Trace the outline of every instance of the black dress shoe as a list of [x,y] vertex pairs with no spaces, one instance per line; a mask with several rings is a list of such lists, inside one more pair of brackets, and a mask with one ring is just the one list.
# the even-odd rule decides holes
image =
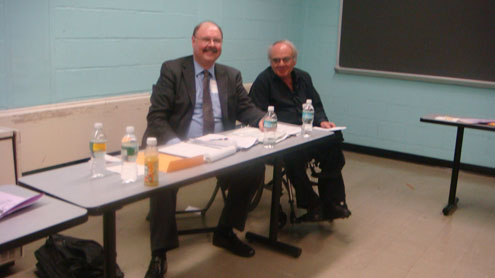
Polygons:
[[316,222],[324,220],[323,208],[322,208],[320,204],[315,204],[317,205],[312,205],[308,206],[307,213],[297,218],[298,223],[299,222]]
[[320,210],[318,210],[308,209],[307,213],[297,218],[297,223],[302,222],[316,222],[324,220],[324,218]]
[[255,250],[251,247],[239,239],[233,231],[215,231],[213,235],[213,245],[226,249],[237,255],[244,257],[251,257],[255,255]]
[[145,278],[163,278],[165,274],[167,271],[167,264],[166,257],[153,256],[151,260],[148,269],[146,273]]
[[347,218],[351,215],[351,211],[348,209],[346,204],[345,203],[343,204],[332,204],[328,206],[325,210],[325,213],[324,218],[327,220],[331,221],[334,219],[345,218]]

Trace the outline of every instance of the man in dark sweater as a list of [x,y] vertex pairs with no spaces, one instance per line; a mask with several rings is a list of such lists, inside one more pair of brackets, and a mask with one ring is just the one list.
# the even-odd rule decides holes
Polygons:
[[[288,154],[283,158],[287,174],[296,191],[297,206],[308,210],[307,214],[303,216],[302,220],[312,221],[329,220],[349,217],[351,213],[346,204],[345,188],[341,170],[346,163],[341,148],[343,138],[341,132],[336,132],[334,140],[330,143],[316,145],[306,149]],[[295,67],[297,60],[297,49],[289,40],[282,40],[272,44],[268,52],[270,66],[260,73],[252,85],[250,92],[250,97],[259,108],[266,111],[268,106],[274,106],[279,121],[298,125],[302,125],[302,105],[307,99],[311,99],[314,107],[314,120],[313,125],[325,128],[335,127],[334,123],[329,121],[325,113],[319,94],[315,89],[309,74]],[[321,170],[318,180],[319,197],[315,192],[306,172],[307,163],[315,158]]]

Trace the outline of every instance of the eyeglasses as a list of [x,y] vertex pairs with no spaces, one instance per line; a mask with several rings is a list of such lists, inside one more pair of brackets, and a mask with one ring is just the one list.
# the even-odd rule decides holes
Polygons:
[[222,39],[217,38],[203,37],[200,38],[196,37],[198,39],[206,44],[210,43],[211,42],[212,42],[217,45],[222,43]]
[[285,63],[291,62],[290,61],[294,58],[292,57],[285,57],[281,58],[272,58],[270,59],[272,63],[277,64],[279,64],[282,60]]

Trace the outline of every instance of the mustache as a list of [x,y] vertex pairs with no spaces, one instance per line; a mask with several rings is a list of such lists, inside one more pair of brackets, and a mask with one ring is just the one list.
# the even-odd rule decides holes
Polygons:
[[218,49],[215,47],[207,47],[202,51],[207,52],[205,51],[210,51],[215,54],[218,53]]

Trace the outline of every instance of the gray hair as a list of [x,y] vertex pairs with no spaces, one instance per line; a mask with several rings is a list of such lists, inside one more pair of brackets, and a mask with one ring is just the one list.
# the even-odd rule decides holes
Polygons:
[[205,23],[210,23],[216,26],[219,30],[221,34],[221,35],[223,39],[223,32],[220,26],[216,23],[212,21],[206,20],[208,21],[203,21],[201,22],[197,25],[195,27],[193,31],[193,36],[196,36],[196,34],[199,28]]
[[292,50],[294,60],[298,61],[297,60],[298,51],[294,44],[290,41],[286,39],[282,39],[284,40],[279,40],[270,45],[269,49],[268,50],[268,58],[270,61],[271,57],[271,53],[274,46],[278,44],[284,44],[290,47]]

